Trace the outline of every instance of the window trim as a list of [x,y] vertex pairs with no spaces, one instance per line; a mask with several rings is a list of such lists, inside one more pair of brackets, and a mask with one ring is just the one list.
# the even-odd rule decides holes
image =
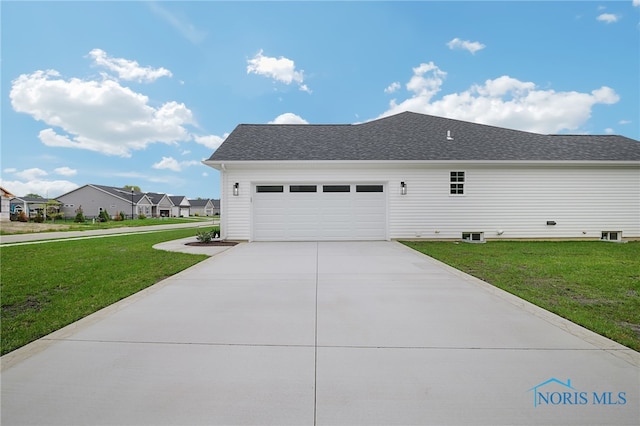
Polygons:
[[[461,233],[461,238],[463,242],[474,243],[484,243],[485,241],[484,236],[484,232],[476,231],[466,231]],[[473,238],[477,236],[479,238]]]
[[[466,192],[467,174],[465,170],[449,170],[449,196],[465,196]],[[454,189],[453,185],[456,185],[456,189]],[[461,176],[462,180],[458,180]],[[452,175],[456,173],[455,177]],[[462,192],[456,192],[460,190]]]
[[[351,191],[351,185],[349,184],[323,184],[322,187],[322,192],[325,193],[350,193]],[[338,190],[326,190],[328,189],[340,189]],[[347,189],[345,190],[342,189]]]
[[291,185],[290,183],[289,188],[289,193],[317,193],[318,191],[318,185],[312,184],[299,184]]
[[384,193],[384,185],[382,184],[356,184],[355,192],[358,193]]
[[[268,185],[256,185],[255,189],[256,193],[283,193],[284,191],[284,185],[270,185],[266,184]],[[272,189],[276,189],[278,190],[270,190]],[[271,189],[267,189],[267,188],[271,188]],[[260,190],[263,189],[265,190]]]
[[[601,241],[620,242],[622,241],[622,231],[602,231],[601,234]],[[611,239],[611,234],[615,234],[615,239]]]

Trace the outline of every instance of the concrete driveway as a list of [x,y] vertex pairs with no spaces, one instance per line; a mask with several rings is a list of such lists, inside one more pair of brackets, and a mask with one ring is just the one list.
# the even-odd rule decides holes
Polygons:
[[640,354],[583,329],[394,242],[307,242],[299,243],[242,243],[119,303],[2,358],[2,425],[32,424],[193,425],[268,424],[276,425],[543,424],[638,424],[640,417]]

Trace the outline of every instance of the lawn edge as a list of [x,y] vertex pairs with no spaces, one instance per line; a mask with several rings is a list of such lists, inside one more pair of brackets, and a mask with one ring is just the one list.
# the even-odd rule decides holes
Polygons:
[[400,246],[419,256],[424,257],[441,268],[446,270],[454,274],[496,296],[510,303],[581,339],[590,344],[619,358],[636,367],[640,367],[640,353],[613,340],[592,331],[569,320],[538,306],[502,289],[451,266],[426,254],[407,246],[399,241],[394,241]]

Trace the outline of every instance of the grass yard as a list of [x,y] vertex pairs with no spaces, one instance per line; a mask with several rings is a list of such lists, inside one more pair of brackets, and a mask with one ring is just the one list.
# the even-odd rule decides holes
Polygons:
[[494,285],[539,306],[635,350],[640,352],[640,242],[631,242],[624,244],[601,242],[510,242],[502,241],[483,244],[440,242],[402,242],[410,247]]
[[51,232],[76,231],[106,229],[125,227],[140,227],[158,225],[207,222],[213,223],[213,219],[218,219],[218,217],[192,217],[190,218],[162,218],[130,219],[122,221],[95,222],[88,220],[84,223],[76,223],[70,220],[60,220],[53,222],[45,222],[41,223],[29,222],[25,223],[19,222],[6,222],[1,225],[0,230],[0,235],[7,235],[40,232]]
[[0,344],[3,355],[67,325],[197,263],[207,258],[207,256],[153,250],[152,245],[162,242],[197,235],[193,228],[166,231],[134,235],[5,247],[0,247],[1,282],[0,286],[1,304],[1,329]]

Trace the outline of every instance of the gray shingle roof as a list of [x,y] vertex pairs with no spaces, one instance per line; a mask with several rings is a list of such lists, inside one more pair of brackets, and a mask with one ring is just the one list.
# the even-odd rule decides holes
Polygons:
[[[640,143],[634,139],[613,135],[545,135],[409,112],[404,112],[396,115],[360,124],[350,125],[306,125],[240,124],[208,160],[216,162],[233,161],[264,161],[381,160],[404,161],[446,160],[549,161],[640,161]],[[452,140],[447,139],[448,133]]]
[[210,200],[211,199],[189,199],[188,201],[192,207],[205,207],[206,205]]
[[[93,184],[89,185],[99,189],[100,189],[110,194],[123,199],[128,200],[132,200],[131,190],[127,189],[109,186]],[[133,191],[133,202],[139,202],[145,195],[144,193]]]

